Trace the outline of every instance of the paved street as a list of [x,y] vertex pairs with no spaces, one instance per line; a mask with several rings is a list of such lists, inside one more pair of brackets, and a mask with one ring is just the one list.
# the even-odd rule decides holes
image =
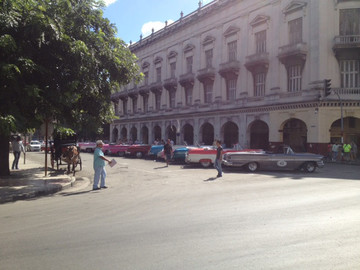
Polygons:
[[[214,178],[217,170],[175,165],[166,168],[164,163],[137,159],[115,158],[119,164],[112,168],[107,167],[109,190],[91,191],[91,186],[70,189],[52,196],[0,205],[1,228],[0,233],[0,260],[2,270],[13,269],[154,269],[218,269],[359,269],[360,263],[360,167],[335,164],[329,165],[312,174],[297,172],[262,172],[250,174],[240,170],[227,170],[221,179]],[[78,176],[92,176],[92,155],[83,153],[83,171],[77,173]],[[29,153],[29,158],[43,159],[43,153]]]

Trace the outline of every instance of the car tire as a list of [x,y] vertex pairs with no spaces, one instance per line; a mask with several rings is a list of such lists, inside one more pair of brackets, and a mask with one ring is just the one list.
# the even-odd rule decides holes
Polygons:
[[306,162],[303,166],[304,171],[308,173],[311,173],[315,171],[316,169],[316,164],[313,162]]
[[251,162],[247,164],[246,167],[249,172],[256,172],[259,168],[259,166],[257,162]]
[[118,153],[117,151],[117,155],[120,157],[123,157],[124,156],[124,152],[120,151]]
[[109,155],[109,151],[107,150],[105,150],[104,155]]
[[203,166],[201,167],[208,168],[211,164],[211,162],[209,161],[202,161],[199,163]]
[[89,153],[93,152],[92,151],[92,149],[90,148],[86,148],[86,152]]
[[142,158],[143,157],[143,153],[141,152],[137,152],[135,156],[138,158]]

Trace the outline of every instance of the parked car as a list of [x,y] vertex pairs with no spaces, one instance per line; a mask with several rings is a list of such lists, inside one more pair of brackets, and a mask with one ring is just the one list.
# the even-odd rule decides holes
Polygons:
[[132,145],[126,149],[125,154],[126,156],[130,156],[140,158],[145,157],[149,153],[151,146],[151,145],[140,144],[138,145]]
[[29,145],[28,143],[27,150],[30,151],[41,151],[41,145],[40,141],[36,140],[32,140],[31,140]]
[[122,145],[110,144],[106,144],[108,145],[104,145],[102,151],[103,151],[105,155],[116,155],[121,157],[125,155],[126,150],[130,147],[130,145],[126,145],[120,144]]
[[[214,164],[216,156],[216,151],[217,153],[216,147],[212,146],[202,146],[201,148],[189,149],[187,153],[185,155],[185,162],[188,163],[199,163],[205,168],[209,167],[212,164]],[[223,149],[223,154],[231,152],[238,152],[239,150],[240,149],[232,148],[227,148]],[[255,151],[250,149],[246,149],[244,150],[240,150],[243,151]]]
[[[173,150],[172,160],[174,161],[181,162],[185,162],[185,158],[187,153],[188,153],[189,149],[195,149],[200,147],[194,146],[186,146],[178,145],[173,147],[174,151]],[[165,157],[163,149],[160,153],[159,151],[157,158],[160,159],[164,159]]]
[[296,153],[288,146],[282,146],[276,153],[263,151],[243,152],[238,152],[226,153],[223,157],[223,161],[224,165],[228,166],[239,167],[244,167],[249,171],[254,172],[258,170],[291,170],[302,169],[307,172],[314,172],[317,167],[322,168],[324,164],[323,156],[310,153]]
[[80,149],[80,151],[84,152],[88,152],[89,153],[94,152],[94,151],[96,147],[96,143],[94,142],[78,142],[78,145]]
[[158,145],[152,145],[149,151],[148,155],[153,158],[157,158],[159,153],[162,151],[163,151],[164,147],[164,145],[162,144]]

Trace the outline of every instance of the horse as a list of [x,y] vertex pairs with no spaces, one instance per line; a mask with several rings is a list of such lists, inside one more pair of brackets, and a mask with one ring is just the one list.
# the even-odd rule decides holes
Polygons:
[[80,154],[78,148],[75,146],[68,146],[62,148],[62,152],[61,159],[68,164],[68,173],[70,173],[70,166],[72,163],[72,168],[73,176],[75,176],[75,169],[80,158]]

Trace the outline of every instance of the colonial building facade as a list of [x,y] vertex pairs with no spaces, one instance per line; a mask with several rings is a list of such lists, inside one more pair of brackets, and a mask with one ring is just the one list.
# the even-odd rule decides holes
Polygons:
[[[324,153],[330,141],[360,143],[360,2],[353,0],[267,0],[216,0],[185,16],[181,14],[179,20],[131,45],[130,50],[137,55],[140,68],[145,79],[138,84],[131,83],[112,96],[115,111],[119,118],[112,123],[110,129],[112,141],[124,140],[139,141],[150,144],[156,139],[170,138],[178,144],[212,144],[215,139],[221,139],[228,147],[238,143],[244,147],[267,149],[284,143],[292,146],[295,150]],[[331,79],[332,93],[326,97],[324,90],[324,79]]]

